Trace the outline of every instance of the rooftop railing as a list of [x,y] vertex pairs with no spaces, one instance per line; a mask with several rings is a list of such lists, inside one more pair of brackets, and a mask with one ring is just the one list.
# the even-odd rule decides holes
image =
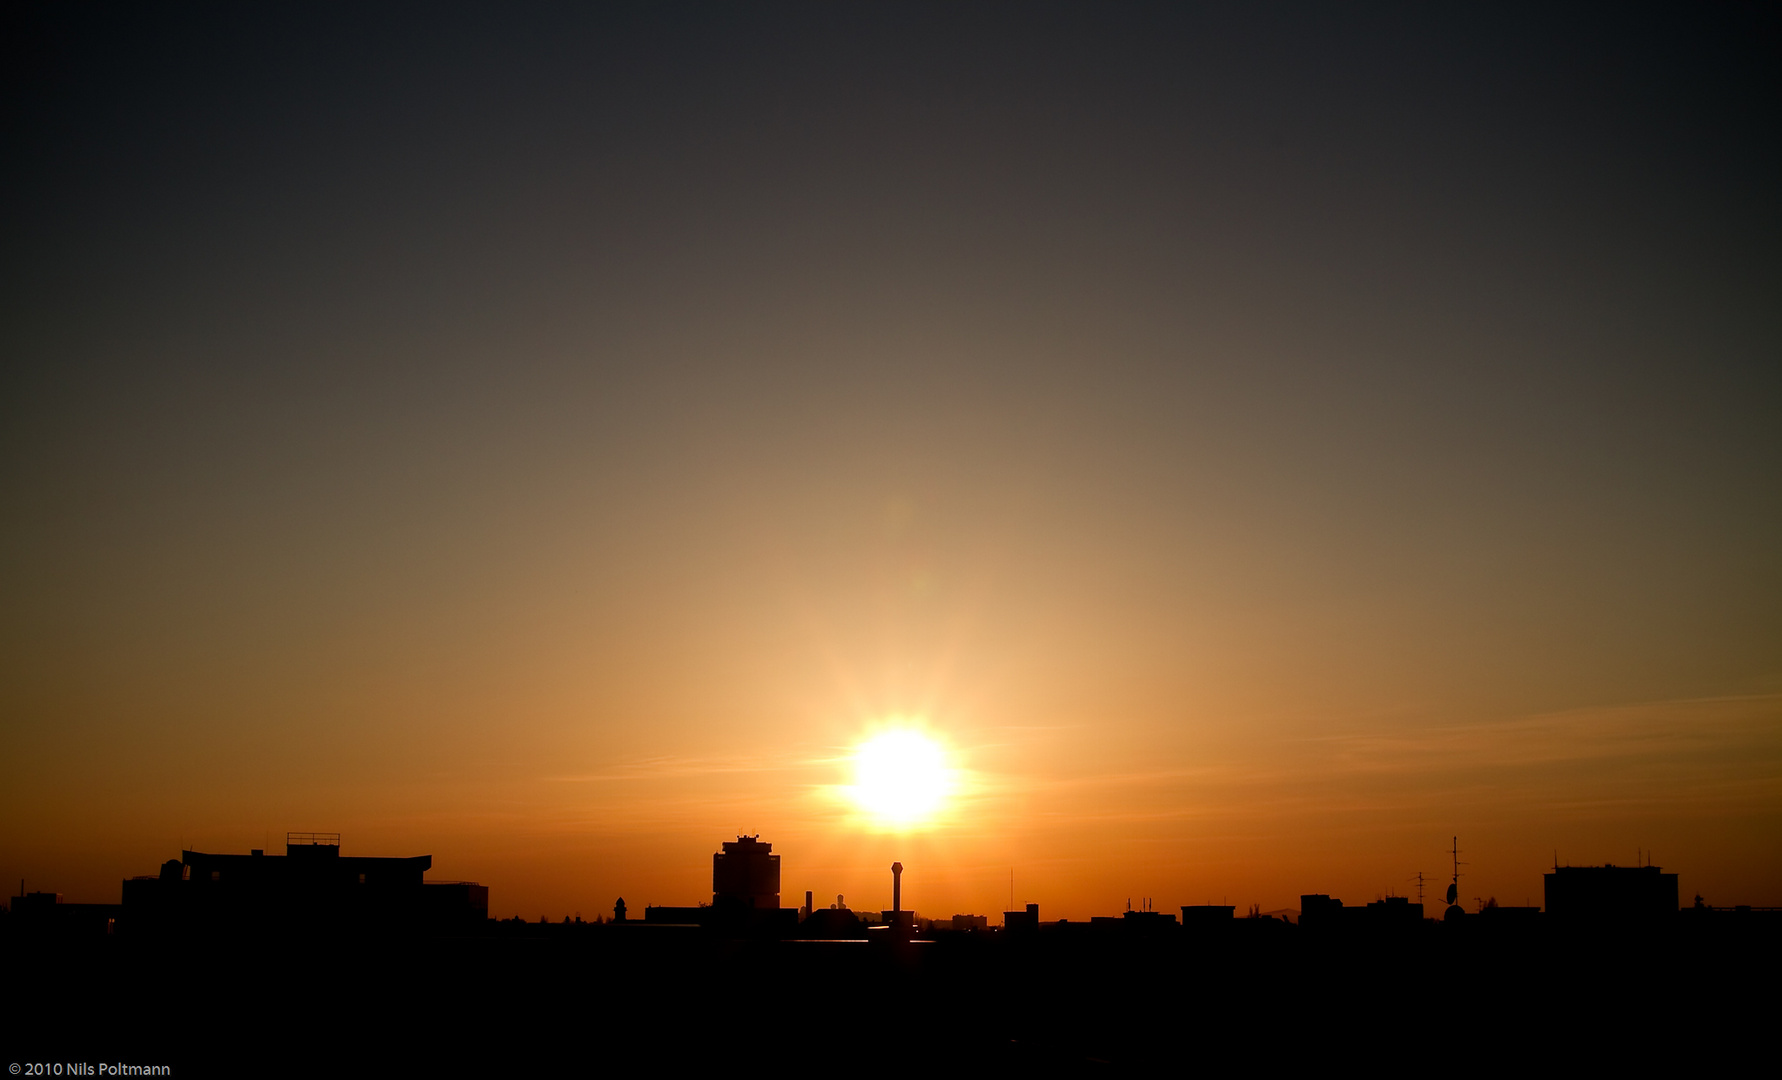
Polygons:
[[317,845],[338,847],[340,843],[340,833],[295,832],[287,832],[287,845]]

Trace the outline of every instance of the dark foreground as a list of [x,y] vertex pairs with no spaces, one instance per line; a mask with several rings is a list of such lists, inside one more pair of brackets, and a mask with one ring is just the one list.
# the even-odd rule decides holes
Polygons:
[[1503,934],[1479,925],[1429,923],[1388,936],[1325,935],[1284,924],[1242,925],[1225,934],[1103,935],[1051,927],[1023,936],[957,935],[930,941],[819,942],[730,940],[693,929],[637,926],[494,927],[487,935],[399,940],[285,938],[244,941],[4,941],[0,1020],[7,1063],[71,1065],[109,1063],[173,1066],[172,1076],[311,1075],[600,1075],[614,1071],[714,1070],[739,1076],[800,1070],[825,1077],[898,1073],[1180,1073],[1192,1070],[1366,1069],[1391,1073],[1682,1068],[1720,1072],[1763,1048],[1777,1012],[1777,934],[1728,921],[1563,933],[1544,927]]

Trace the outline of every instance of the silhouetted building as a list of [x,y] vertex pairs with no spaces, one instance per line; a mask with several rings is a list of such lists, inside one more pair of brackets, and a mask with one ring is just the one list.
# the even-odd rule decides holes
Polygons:
[[1658,866],[1625,867],[1607,865],[1598,867],[1560,867],[1545,875],[1545,904],[1548,915],[1560,920],[1620,922],[1662,919],[1675,916],[1679,908],[1678,875],[1662,873]]
[[122,913],[122,906],[118,904],[98,904],[66,903],[58,892],[28,892],[11,899],[10,906],[11,925],[15,932],[34,937],[49,938],[98,937],[115,932]]
[[1174,931],[1177,926],[1177,917],[1173,914],[1146,909],[1147,910],[1127,910],[1121,917],[1122,927],[1129,933],[1165,933]]
[[1300,915],[1299,926],[1308,929],[1318,929],[1338,926],[1342,918],[1343,902],[1325,894],[1306,894],[1301,896]]
[[644,921],[646,924],[669,925],[690,925],[705,926],[711,921],[712,908],[705,906],[688,907],[655,905],[646,905]]
[[457,928],[467,930],[481,926],[488,918],[488,887],[475,882],[463,881],[423,882],[421,887],[422,915],[426,922],[434,928]]
[[61,895],[58,893],[34,891],[12,898],[9,909],[13,915],[25,916],[39,914],[52,909],[61,904]]
[[854,912],[843,906],[813,910],[798,927],[798,936],[811,939],[842,940],[855,940],[866,938],[866,925]]
[[1713,927],[1721,931],[1758,939],[1766,937],[1771,941],[1782,939],[1782,907],[1767,907],[1740,905],[1714,907],[1707,904],[1702,897],[1696,896],[1692,906],[1680,909],[1679,923],[1698,929]]
[[1031,903],[1026,905],[1025,911],[1012,911],[1004,912],[1004,929],[1017,932],[1037,930],[1039,923],[1039,905]]
[[1190,930],[1220,927],[1225,927],[1234,921],[1235,905],[1185,905],[1180,908],[1182,925]]
[[1390,896],[1358,907],[1346,907],[1341,900],[1322,894],[1301,895],[1300,926],[1315,931],[1339,928],[1352,931],[1375,932],[1421,926],[1424,918],[1424,906],[1405,897]]
[[1477,912],[1485,920],[1486,924],[1496,927],[1526,927],[1538,921],[1541,915],[1540,907],[1499,905],[1494,902],[1489,902]]
[[720,852],[713,855],[713,900],[710,906],[684,907],[646,905],[644,923],[660,925],[695,925],[730,935],[754,937],[791,937],[798,934],[800,909],[779,907],[780,857],[771,853],[771,844],[760,842],[758,836],[739,836],[735,842],[722,842]]
[[474,882],[426,883],[423,875],[431,866],[431,856],[388,858],[340,856],[339,834],[288,833],[285,856],[268,856],[258,848],[245,855],[183,851],[181,859],[164,862],[159,875],[135,877],[123,882],[125,918],[133,930],[210,929],[256,930],[391,927],[467,928],[480,925],[487,917],[488,889]]
[[883,925],[905,934],[916,927],[916,916],[914,912],[904,910],[901,901],[901,875],[903,868],[901,862],[894,862],[891,867],[893,879],[893,907],[880,912]]
[[1377,901],[1368,903],[1362,911],[1367,922],[1374,927],[1390,927],[1421,926],[1424,918],[1424,906],[1421,902],[1413,903],[1407,897],[1389,896]]
[[733,906],[760,909],[779,909],[780,857],[771,853],[771,843],[760,843],[757,836],[739,836],[736,842],[723,842],[721,852],[713,855],[713,905],[717,907]]
[[957,931],[981,931],[988,928],[988,916],[978,915],[954,914],[950,921],[950,929]]

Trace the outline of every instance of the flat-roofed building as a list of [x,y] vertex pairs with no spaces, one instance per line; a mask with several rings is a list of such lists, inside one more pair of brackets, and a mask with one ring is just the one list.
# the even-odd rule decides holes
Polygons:
[[1678,875],[1663,873],[1658,866],[1609,866],[1559,867],[1544,876],[1545,907],[1548,915],[1560,920],[1613,922],[1646,921],[1674,917],[1679,909]]
[[480,925],[487,918],[488,889],[474,882],[426,883],[424,873],[431,868],[432,856],[392,857],[341,856],[339,834],[288,833],[285,855],[268,855],[258,848],[246,854],[222,854],[185,850],[179,860],[169,860],[158,875],[137,877],[124,882],[125,921],[134,930],[207,930],[262,931],[365,928],[463,928]]

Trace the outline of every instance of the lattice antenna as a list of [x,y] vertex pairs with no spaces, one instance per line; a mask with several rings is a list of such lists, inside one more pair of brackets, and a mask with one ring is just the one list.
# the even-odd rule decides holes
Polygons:
[[1466,864],[1458,859],[1459,850],[1457,836],[1453,838],[1450,854],[1453,861],[1453,875],[1452,880],[1446,891],[1446,901],[1451,906],[1457,903],[1459,893],[1458,882],[1461,875],[1459,867]]

